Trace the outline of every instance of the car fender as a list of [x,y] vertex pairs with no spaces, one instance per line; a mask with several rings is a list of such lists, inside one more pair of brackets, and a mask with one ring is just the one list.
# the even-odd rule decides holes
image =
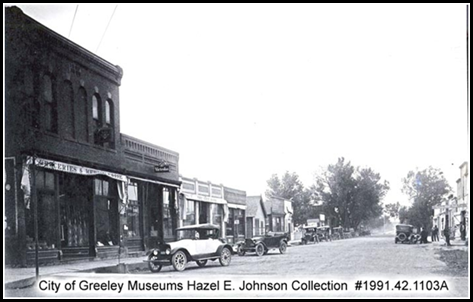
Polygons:
[[232,255],[234,254],[233,248],[228,244],[222,244],[222,245],[218,247],[217,251],[217,255],[221,255],[221,253],[223,249],[224,247],[225,249],[225,247],[229,249]]
[[188,259],[188,261],[193,261],[193,259],[191,255],[190,254],[187,249],[180,247],[172,249],[170,254],[171,256],[175,254],[177,252],[181,250],[185,253]]

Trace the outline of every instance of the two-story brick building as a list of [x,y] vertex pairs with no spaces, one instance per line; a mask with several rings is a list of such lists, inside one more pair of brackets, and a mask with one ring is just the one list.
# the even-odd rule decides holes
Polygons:
[[162,240],[175,237],[174,230],[177,224],[177,191],[180,185],[178,170],[178,153],[120,133],[120,109],[119,88],[123,74],[122,69],[61,36],[26,15],[16,7],[5,8],[5,233],[6,261],[10,264],[24,265],[33,262],[37,236],[40,262],[51,262],[80,258],[117,256],[121,245],[129,253],[142,251]]

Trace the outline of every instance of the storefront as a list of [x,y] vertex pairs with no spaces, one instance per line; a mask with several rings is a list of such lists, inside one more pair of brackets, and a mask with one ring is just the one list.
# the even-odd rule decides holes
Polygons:
[[226,238],[229,243],[235,243],[245,239],[246,219],[246,191],[239,190],[227,187],[224,187],[224,198],[228,204],[228,220],[226,224]]
[[202,182],[196,179],[181,177],[180,203],[181,219],[181,226],[207,223],[217,225],[222,230],[220,235],[223,239],[225,235],[224,223],[228,215],[227,202],[222,198],[222,187],[208,182]]

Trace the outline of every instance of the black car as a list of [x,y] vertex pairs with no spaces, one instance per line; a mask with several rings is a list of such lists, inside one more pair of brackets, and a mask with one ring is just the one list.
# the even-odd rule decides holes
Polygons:
[[416,233],[416,228],[413,227],[415,226],[404,224],[399,224],[401,225],[396,225],[396,231],[395,244],[400,243],[405,243],[414,244],[420,241],[420,235]]
[[288,234],[284,233],[277,233],[269,232],[266,236],[260,237],[246,238],[244,242],[240,242],[237,247],[238,255],[243,256],[248,252],[253,252],[260,256],[267,254],[270,250],[275,249],[279,249],[280,253],[283,254],[287,251],[288,238]]
[[304,229],[304,233],[302,238],[301,239],[301,244],[304,245],[310,243],[319,243],[319,239],[317,235],[317,227],[311,226],[306,226],[302,229]]

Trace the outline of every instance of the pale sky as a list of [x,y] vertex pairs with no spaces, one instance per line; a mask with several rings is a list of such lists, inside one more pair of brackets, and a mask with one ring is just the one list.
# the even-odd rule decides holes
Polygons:
[[[401,179],[417,167],[424,169],[430,165],[442,169],[455,190],[461,162],[469,161],[469,133],[467,129],[466,4],[134,4],[89,5],[80,4],[70,36],[71,40],[124,69],[124,75],[120,89],[120,114],[121,132],[178,152],[180,156],[179,170],[182,175],[246,190],[248,195],[264,194],[267,179],[274,173],[281,175],[287,170],[298,173],[306,187],[314,183],[314,173],[343,156],[357,166],[372,168],[392,185],[384,203],[399,201],[408,205],[407,196],[401,193]],[[18,5],[25,13],[63,36],[68,37],[77,5],[23,5]],[[98,45],[116,6],[115,12],[98,51]]]

